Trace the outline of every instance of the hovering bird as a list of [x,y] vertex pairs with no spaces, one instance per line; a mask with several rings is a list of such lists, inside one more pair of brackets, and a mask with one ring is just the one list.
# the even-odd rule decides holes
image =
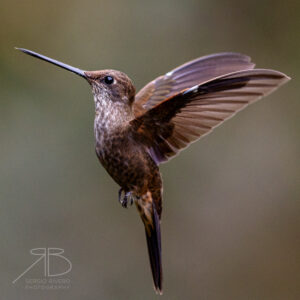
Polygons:
[[144,224],[154,286],[157,293],[162,294],[162,279],[161,237],[160,224],[162,209],[162,181],[159,169],[160,164],[171,159],[190,144],[209,133],[215,128],[247,106],[272,92],[291,78],[282,73],[267,69],[255,69],[250,57],[237,53],[221,53],[204,56],[186,63],[159,77],[149,83],[136,94],[133,84],[129,77],[122,72],[114,70],[86,71],[79,69],[26,49],[17,48],[25,53],[46,61],[70,71],[86,79],[91,86],[95,104],[95,113],[94,130],[96,142],[96,153],[101,163],[110,175],[120,187],[119,194],[119,200],[123,207],[134,202]]

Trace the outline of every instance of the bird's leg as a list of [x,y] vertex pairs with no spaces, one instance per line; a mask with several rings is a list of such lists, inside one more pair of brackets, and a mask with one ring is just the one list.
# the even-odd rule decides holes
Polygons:
[[133,203],[133,196],[131,192],[129,191],[127,191],[122,188],[119,191],[119,201],[124,208],[127,208],[129,202],[130,205],[134,204]]
[[122,204],[122,198],[121,200],[123,189],[124,188],[120,188],[119,192],[118,193],[118,199],[121,204]]
[[131,192],[127,192],[126,195],[128,198],[129,196],[129,202],[130,206],[133,204],[134,200],[134,196]]
[[118,195],[119,200],[120,204],[124,207],[124,196],[126,195],[123,195],[123,191],[125,193],[124,189],[122,188],[120,188]]

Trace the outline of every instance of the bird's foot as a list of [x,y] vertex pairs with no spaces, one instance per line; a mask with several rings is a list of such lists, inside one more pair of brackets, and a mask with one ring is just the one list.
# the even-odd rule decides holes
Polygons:
[[129,205],[133,205],[134,197],[130,191],[125,191],[122,187],[119,191],[119,201],[124,208],[127,208],[129,203]]

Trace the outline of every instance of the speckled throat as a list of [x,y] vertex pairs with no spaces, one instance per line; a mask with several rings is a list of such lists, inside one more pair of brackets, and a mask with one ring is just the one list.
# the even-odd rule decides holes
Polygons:
[[[94,94],[95,108],[94,132],[96,143],[96,148],[110,148],[112,140],[114,140],[114,136],[120,136],[124,134],[129,125],[129,123],[134,117],[130,106],[120,101],[113,101],[105,91],[101,92],[103,93]],[[125,138],[125,136],[122,137]]]

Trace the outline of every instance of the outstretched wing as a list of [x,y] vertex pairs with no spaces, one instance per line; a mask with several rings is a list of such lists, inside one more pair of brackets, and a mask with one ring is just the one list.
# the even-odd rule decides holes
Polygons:
[[147,111],[142,115],[131,121],[134,137],[146,146],[149,150],[150,154],[157,164],[166,161],[175,155],[182,149],[186,147],[192,142],[209,133],[217,126],[221,124],[243,108],[275,90],[275,89],[290,79],[286,75],[277,71],[261,69],[256,69],[252,70],[238,71],[214,79],[185,90],[169,98]]
[[133,107],[134,109],[135,116],[138,116],[156,105],[162,101],[183,90],[190,87],[207,81],[213,78],[236,71],[242,70],[253,69],[254,65],[251,61],[251,57],[237,53],[219,53],[202,57],[186,63],[159,77],[149,83],[137,93]]

